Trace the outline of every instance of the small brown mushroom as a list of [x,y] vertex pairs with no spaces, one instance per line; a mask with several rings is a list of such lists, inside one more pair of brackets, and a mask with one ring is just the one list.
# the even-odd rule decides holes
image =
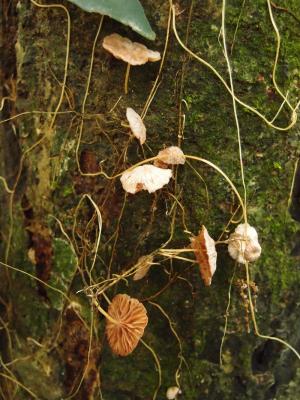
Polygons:
[[[107,319],[106,328],[106,333],[109,345],[114,353],[122,356],[126,356],[132,352],[136,347],[143,334],[148,322],[147,312],[144,306],[136,299],[132,298],[125,294],[118,294],[113,299],[108,309],[108,313],[112,320]],[[116,322],[112,322],[113,319]]]
[[212,277],[216,270],[217,254],[215,247],[215,242],[209,235],[207,230],[204,225],[203,225],[201,230],[197,236],[191,238],[191,246],[195,253],[196,258],[200,268],[200,273],[205,285],[210,286],[212,281]]
[[124,85],[125,95],[128,91],[128,83],[130,68],[131,65],[140,65],[144,64],[149,61],[154,62],[159,61],[161,57],[159,52],[150,50],[145,46],[141,43],[133,42],[131,40],[116,33],[106,36],[103,41],[103,47],[115,57],[115,58],[120,59],[126,62],[127,66]]

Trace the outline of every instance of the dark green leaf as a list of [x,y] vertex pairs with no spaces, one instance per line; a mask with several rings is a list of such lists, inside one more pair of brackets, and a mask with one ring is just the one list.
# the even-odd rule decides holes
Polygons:
[[155,39],[155,34],[151,27],[145,14],[142,6],[139,0],[68,0],[75,4],[84,10],[90,12],[96,12],[101,14],[106,15],[122,23],[131,27],[135,31],[148,39],[153,40]]

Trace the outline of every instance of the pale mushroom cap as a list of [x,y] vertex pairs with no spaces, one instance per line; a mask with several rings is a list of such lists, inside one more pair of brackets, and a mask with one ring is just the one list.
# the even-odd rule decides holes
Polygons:
[[261,253],[261,247],[258,241],[258,235],[256,230],[248,224],[239,224],[235,230],[235,232],[230,235],[229,240],[228,247],[228,251],[231,257],[239,263],[244,264],[247,262],[254,262],[260,257]]
[[126,117],[129,123],[130,127],[131,130],[133,134],[140,142],[142,145],[146,140],[146,128],[139,114],[134,111],[133,109],[128,107],[126,110]]
[[152,264],[153,266],[153,259],[154,259],[153,255],[147,255],[139,258],[136,265],[137,265],[137,269],[133,276],[133,280],[135,281],[140,280],[145,277],[151,267]]
[[216,270],[217,264],[217,254],[215,246],[215,242],[209,235],[207,230],[204,225],[203,225],[201,230],[198,235],[191,239],[191,245],[195,253],[196,258],[199,265],[200,269],[201,276],[206,286],[211,286],[212,278]]
[[116,33],[106,36],[103,41],[103,47],[112,54],[115,58],[120,59],[131,65],[140,65],[144,64],[149,61],[154,62],[158,61],[161,57],[159,52],[150,50],[142,44],[136,42],[132,42],[131,40]]
[[249,223],[244,223],[238,225],[235,230],[235,233],[242,235],[247,235],[247,237],[253,240],[258,240],[258,235],[256,229],[248,224]]
[[169,165],[173,165],[184,164],[185,162],[185,156],[183,152],[179,147],[175,146],[171,146],[159,151],[157,158],[159,162],[160,161],[164,163]]
[[168,388],[166,393],[166,397],[168,400],[172,400],[176,399],[178,394],[181,394],[181,392],[180,388],[176,386],[173,386]]
[[[156,62],[160,60],[161,58],[160,52],[151,50],[150,49],[146,49],[148,50],[148,61],[151,62]],[[135,41],[134,43],[136,43]]]
[[108,314],[116,321],[115,323],[107,319],[106,326],[106,333],[109,345],[114,353],[123,356],[130,354],[136,347],[140,339],[143,335],[148,322],[147,312],[144,306],[136,299],[132,298],[125,294],[118,294],[113,299],[108,309]]
[[172,175],[172,171],[169,169],[162,169],[149,164],[145,164],[145,165],[137,167],[123,173],[120,179],[124,190],[129,193],[135,194],[137,192],[143,190],[147,190],[150,194],[161,188],[168,183]]

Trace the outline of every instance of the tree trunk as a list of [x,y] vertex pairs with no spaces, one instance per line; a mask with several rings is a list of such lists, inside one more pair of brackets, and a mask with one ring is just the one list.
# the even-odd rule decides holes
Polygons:
[[[125,194],[118,175],[131,166],[155,155],[164,147],[178,144],[186,155],[201,157],[220,168],[230,178],[244,200],[238,137],[227,65],[222,43],[222,1],[184,1],[174,2],[178,35],[188,48],[215,68],[223,79],[181,47],[169,25],[169,1],[146,0],[141,3],[157,35],[155,42],[148,41],[114,20],[85,12],[69,2],[43,7],[28,1],[4,0],[2,8],[2,77],[1,171],[1,269],[1,392],[3,399],[93,399],[118,400],[164,398],[168,387],[179,386],[184,400],[249,399],[296,400],[300,395],[299,358],[287,346],[271,338],[258,337],[257,333],[282,339],[296,349],[300,349],[299,292],[300,274],[298,266],[299,246],[298,226],[289,213],[289,205],[294,219],[299,219],[299,172],[295,175],[298,152],[299,125],[289,104],[295,107],[299,96],[300,19],[297,0],[280,0],[275,4],[262,0],[251,2],[231,0],[225,3],[226,42],[236,97],[247,105],[236,102],[247,197],[246,209],[249,223],[257,229],[262,249],[262,256],[249,266],[251,275],[248,281],[245,265],[235,263],[228,255],[226,243],[217,243],[217,269],[210,286],[205,288],[189,240],[205,225],[214,240],[225,242],[243,216],[238,199],[222,174],[206,163],[190,159],[182,166],[174,168],[170,183],[154,193]],[[125,293],[141,301],[147,310],[149,321],[142,340],[131,355],[122,358],[113,354],[105,336],[105,319],[98,309],[108,309],[106,297],[95,293],[105,279],[114,279],[105,294],[110,301],[118,293]],[[103,38],[114,31],[162,53],[167,45],[164,61],[131,67],[128,94],[124,94],[125,63],[114,58],[102,48]],[[126,107],[131,107],[141,115],[144,110],[147,139],[143,146],[131,136],[126,119]],[[136,282],[131,277],[119,278],[141,258],[155,253],[154,262],[145,278]],[[170,258],[157,253],[159,248],[188,249]],[[281,45],[275,71],[277,41],[271,16],[279,30]],[[266,124],[261,115],[271,121],[283,102],[283,96],[288,96],[273,124]],[[251,310],[251,297],[255,309],[258,331]],[[289,130],[274,129],[292,124]],[[158,361],[161,369],[161,386],[159,382]],[[67,9],[70,14],[69,36]]]

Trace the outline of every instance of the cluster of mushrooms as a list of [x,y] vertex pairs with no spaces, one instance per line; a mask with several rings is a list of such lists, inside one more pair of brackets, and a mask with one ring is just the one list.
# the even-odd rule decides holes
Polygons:
[[[112,351],[119,356],[127,356],[135,349],[143,335],[148,322],[147,312],[142,302],[125,294],[117,294],[113,299],[108,308],[108,316],[106,326],[106,335]],[[172,167],[179,164],[184,165],[186,158],[180,147],[172,146],[161,150],[153,159],[153,164],[145,164],[130,168],[123,173],[120,179],[124,190],[132,195],[143,190],[152,193],[167,185],[172,177]],[[133,42],[115,33],[106,37],[103,42],[103,47],[117,58],[123,60],[128,64],[125,82],[125,92],[127,92],[129,71],[131,65],[140,65],[150,61],[157,61],[161,58],[158,52],[147,49],[144,45]],[[244,264],[257,260],[261,253],[261,248],[256,230],[246,222],[238,225],[227,241],[229,255],[239,263]],[[217,264],[216,242],[210,236],[206,228],[203,225],[197,236],[191,237],[191,247],[194,252],[196,260],[199,265],[200,273],[205,285],[210,287]],[[146,128],[140,115],[131,108],[127,108],[126,115],[132,135],[143,145],[146,140]],[[138,261],[136,271],[133,276],[134,280],[142,279],[147,273],[153,263],[154,255],[142,256]],[[168,389],[166,395],[168,399],[176,399],[181,389],[175,386]]]
[[[148,322],[147,312],[143,304],[125,294],[119,294],[114,297],[108,309],[108,313],[112,319],[107,320],[106,331],[109,345],[114,353],[123,356],[130,354],[136,347],[143,334]],[[146,190],[150,193],[160,189],[169,182],[172,176],[172,166],[185,163],[185,155],[178,146],[170,146],[160,151],[154,159],[154,164],[146,164],[128,169],[122,175],[120,179],[124,190],[129,193],[134,194],[142,190]],[[244,264],[257,260],[261,253],[261,248],[256,230],[246,222],[238,225],[227,241],[230,256],[239,263]],[[200,269],[201,276],[206,286],[210,286],[217,266],[217,254],[215,241],[210,236],[206,228],[203,225],[198,235],[191,238],[191,246]],[[131,108],[127,108],[126,115],[133,135],[143,143],[146,139],[146,129],[140,116]],[[138,261],[138,268],[133,276],[133,280],[143,279],[153,264],[153,255],[142,256]],[[175,399],[180,392],[179,387],[170,387],[167,393],[167,399]]]

